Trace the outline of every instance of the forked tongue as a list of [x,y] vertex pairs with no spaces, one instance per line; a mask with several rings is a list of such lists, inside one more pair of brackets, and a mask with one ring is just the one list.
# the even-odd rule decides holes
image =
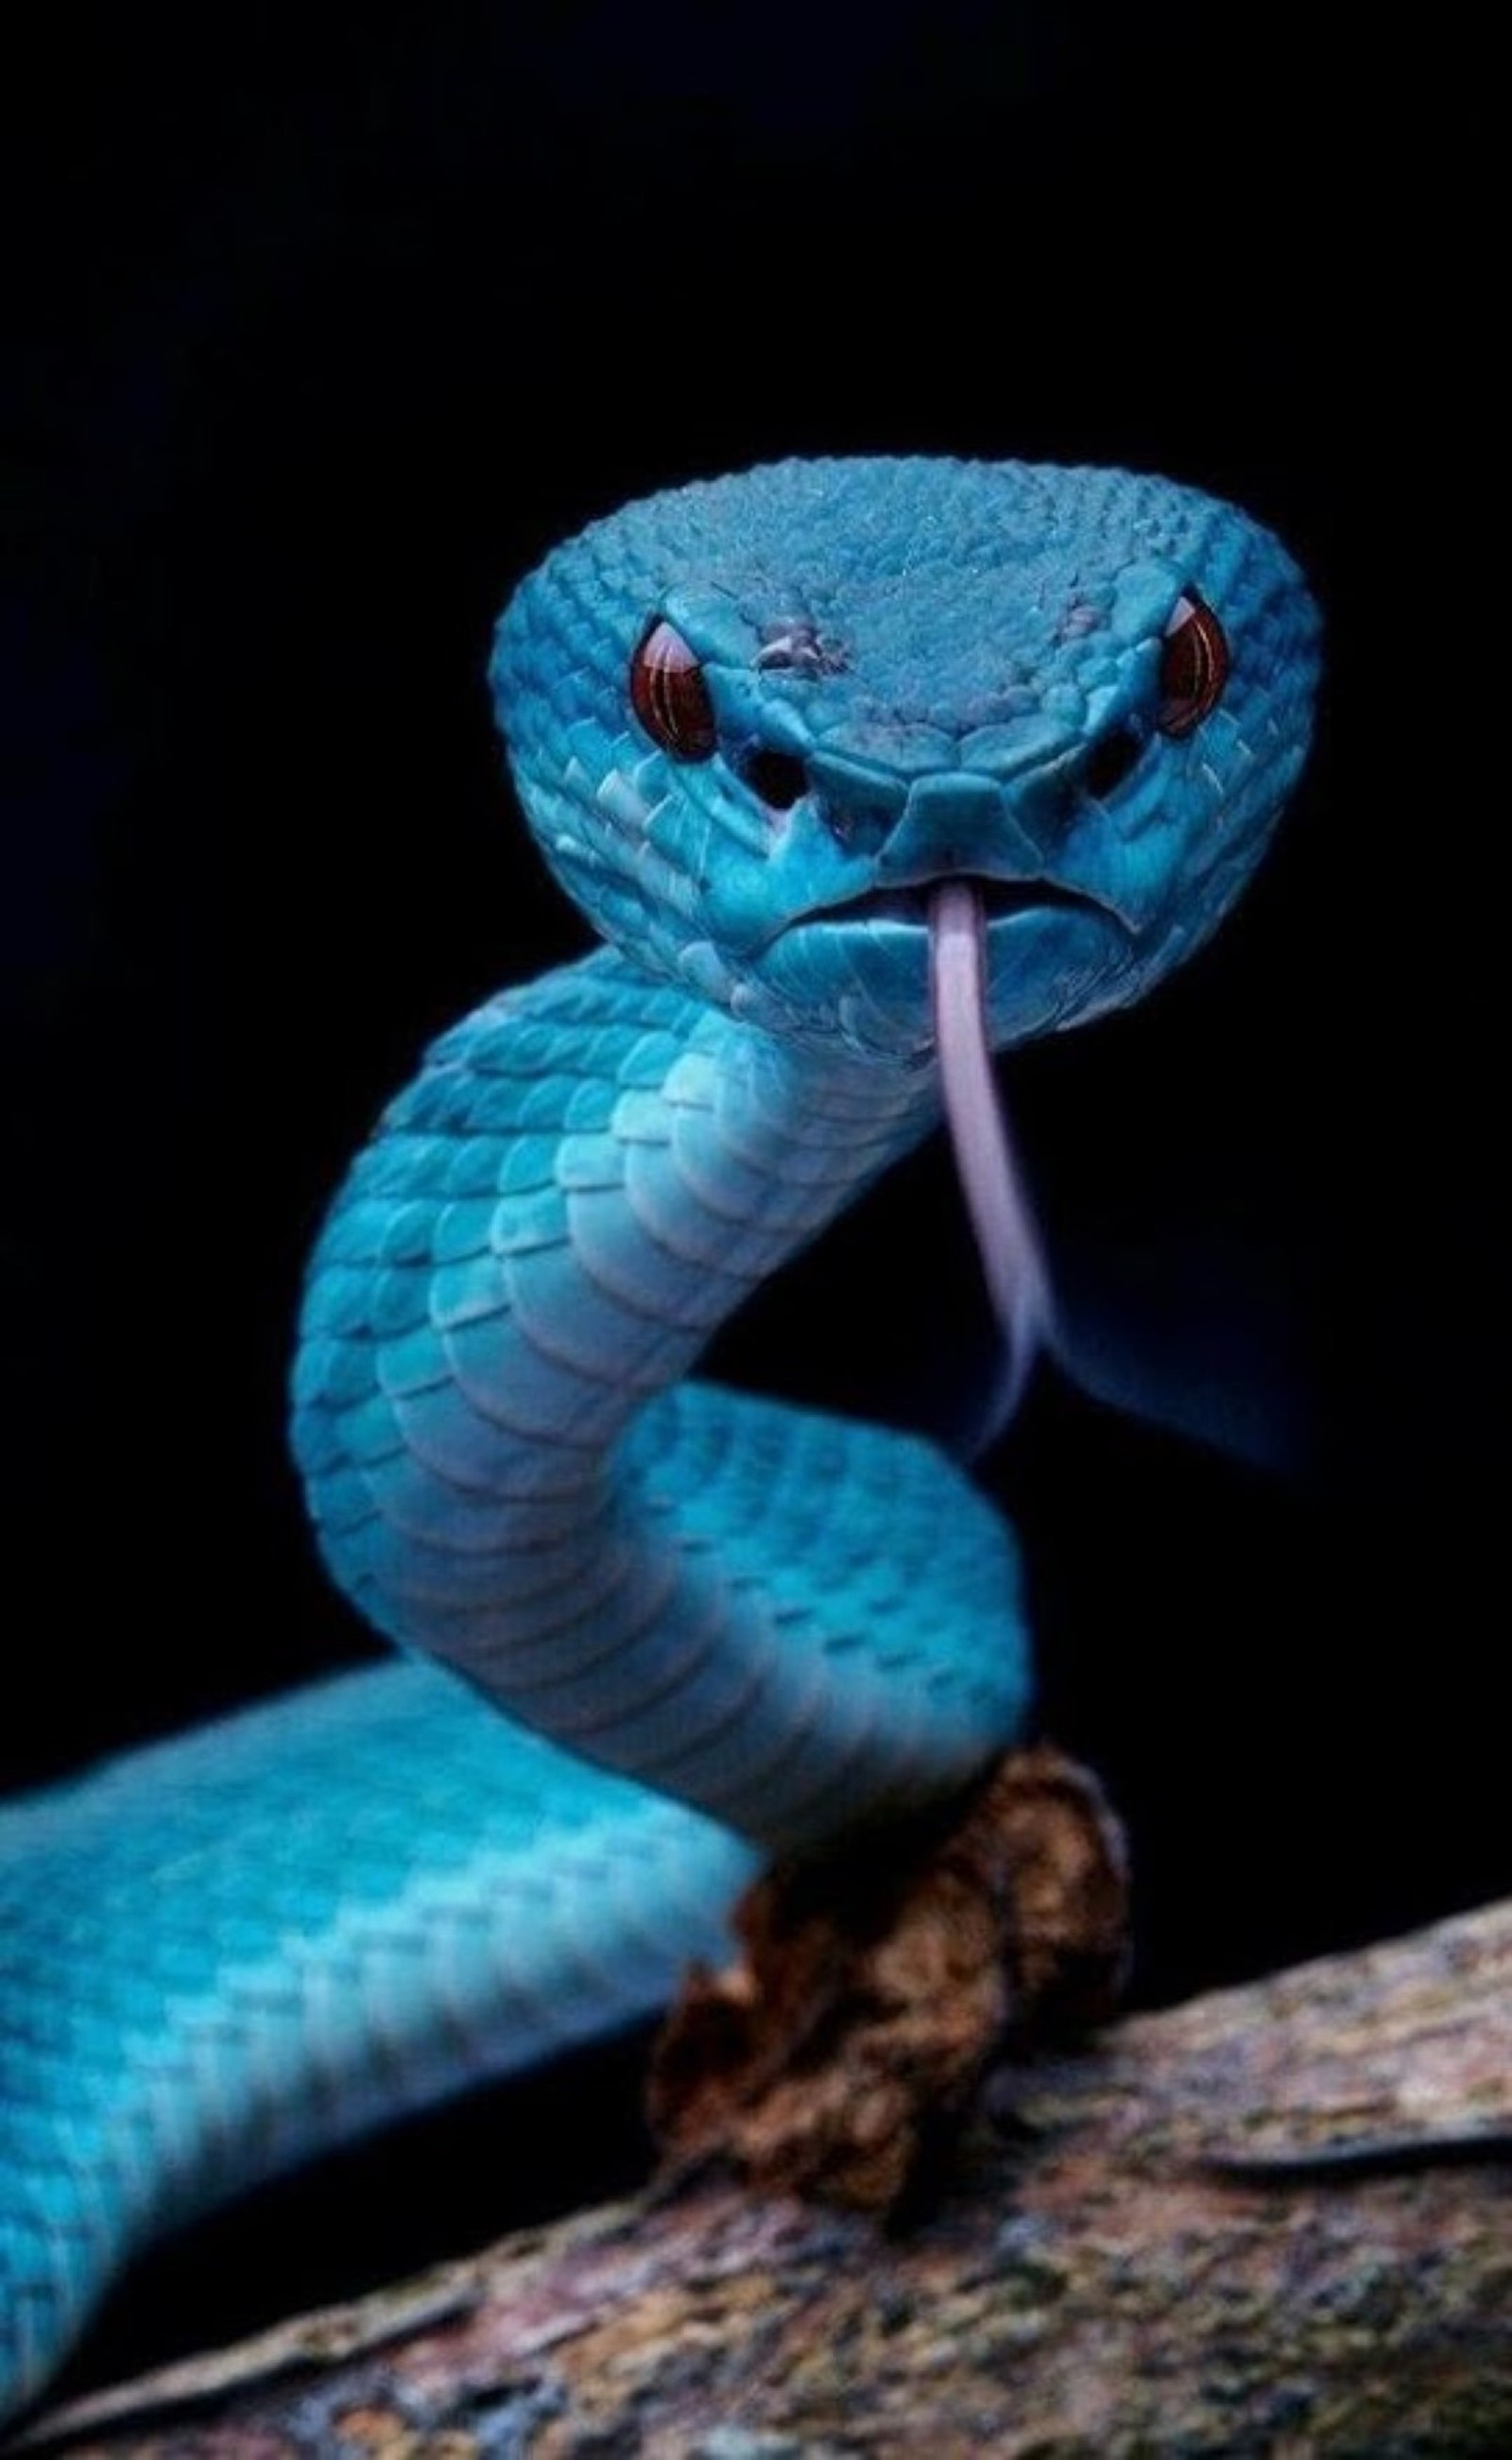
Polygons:
[[979,893],[968,882],[951,880],[935,889],[929,906],[931,1004],[945,1110],[958,1173],[987,1287],[1004,1342],[1002,1366],[975,1448],[982,1451],[1007,1427],[1024,1391],[1036,1352],[1052,1336],[1052,1302],[1041,1248],[993,1072],[987,1027],[985,919]]

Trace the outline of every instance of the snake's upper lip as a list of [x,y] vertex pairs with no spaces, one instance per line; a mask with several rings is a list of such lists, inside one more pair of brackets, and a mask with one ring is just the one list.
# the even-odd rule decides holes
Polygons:
[[1080,912],[1128,928],[1118,911],[1091,893],[1044,877],[1007,877],[951,870],[903,882],[880,886],[808,910],[793,918],[790,927],[813,923],[886,921],[926,929],[932,898],[947,881],[958,881],[978,893],[988,923],[1024,913],[1048,910]]

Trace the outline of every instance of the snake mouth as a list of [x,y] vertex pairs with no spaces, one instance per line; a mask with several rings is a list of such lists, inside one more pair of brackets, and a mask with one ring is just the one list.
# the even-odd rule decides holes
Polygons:
[[884,922],[927,931],[933,901],[943,885],[952,880],[972,891],[988,925],[1027,914],[1056,911],[1081,915],[1126,927],[1121,917],[1111,906],[1088,893],[1046,878],[1012,878],[955,871],[894,885],[873,888],[796,916],[791,926]]

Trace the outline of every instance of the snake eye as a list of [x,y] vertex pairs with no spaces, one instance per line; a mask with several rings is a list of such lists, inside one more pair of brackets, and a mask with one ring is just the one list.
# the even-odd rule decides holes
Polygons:
[[644,633],[631,658],[629,680],[630,697],[635,715],[653,741],[672,757],[684,761],[702,761],[712,755],[718,741],[714,714],[700,661],[682,636],[665,618],[655,618]]
[[1226,638],[1215,614],[1195,590],[1188,590],[1178,600],[1166,628],[1161,655],[1160,677],[1161,697],[1156,721],[1161,732],[1178,739],[1192,732],[1217,707],[1228,675],[1230,661]]

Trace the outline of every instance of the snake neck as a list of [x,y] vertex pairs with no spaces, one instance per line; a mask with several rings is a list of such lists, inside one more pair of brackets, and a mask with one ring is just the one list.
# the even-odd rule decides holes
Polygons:
[[[370,1622],[397,1644],[440,1659],[509,1713],[582,1753],[676,1795],[768,1845],[789,1847],[961,1781],[1017,1723],[1024,1687],[1008,1538],[994,1514],[962,1511],[955,1474],[916,1440],[682,1382],[716,1325],[936,1121],[934,1072],[796,1050],[656,982],[606,950],[489,1003],[441,1040],[355,1166],[312,1258],[295,1386],[294,1438],[327,1563]],[[939,1563],[942,1517],[952,1525],[961,1575],[943,1610],[939,1649],[922,1636],[910,1715],[898,1716],[898,1671],[871,1632],[883,1598]],[[1010,1621],[999,1661],[962,1674],[947,1629],[956,1611]]]

